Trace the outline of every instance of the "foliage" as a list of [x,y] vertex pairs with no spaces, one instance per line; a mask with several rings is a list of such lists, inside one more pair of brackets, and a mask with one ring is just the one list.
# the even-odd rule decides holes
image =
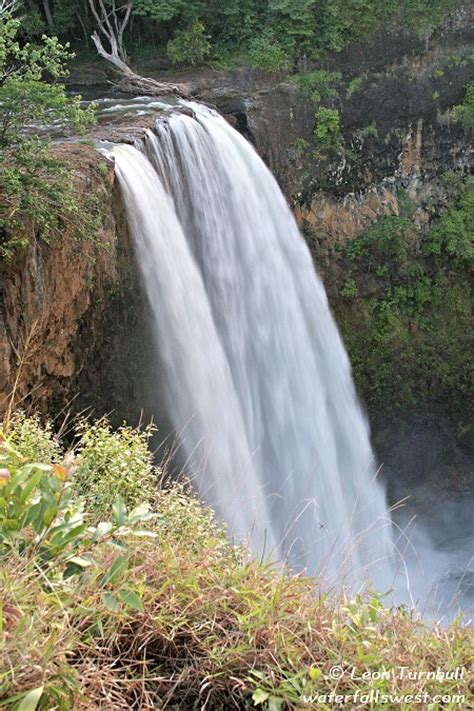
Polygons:
[[367,80],[368,74],[369,73],[365,72],[360,75],[352,79],[349,83],[346,90],[346,94],[347,98],[349,98],[359,91],[366,80]]
[[[338,256],[344,277],[338,292],[345,298],[335,305],[336,314],[353,367],[356,382],[373,418],[395,416],[402,411],[432,411],[436,405],[441,405],[447,417],[463,411],[463,423],[467,423],[471,417],[470,384],[472,380],[471,275],[473,259],[473,181],[467,180],[460,195],[427,233],[421,233],[409,217],[389,216],[382,218],[348,242],[339,245]],[[451,173],[445,178],[453,195],[459,193],[460,175]]]
[[[125,527],[151,517],[145,506],[137,507],[129,514],[120,496],[116,499],[112,511],[111,522],[101,522],[95,527],[88,526],[83,510],[82,501],[75,496],[71,478],[74,469],[72,457],[67,458],[61,463],[30,462],[13,447],[14,438],[3,432],[0,448],[0,558],[21,557],[39,567],[46,578],[57,579],[66,579],[81,572],[93,564],[92,551],[96,543],[108,536],[117,536],[127,531]],[[33,421],[31,428],[37,428],[37,422]],[[50,433],[46,431],[45,438],[49,439]]]
[[29,462],[39,461],[48,464],[60,461],[63,455],[60,443],[53,431],[52,426],[50,422],[42,423],[38,415],[31,415],[27,417],[22,411],[17,411],[14,416],[10,424],[11,430],[9,441],[12,446],[22,458]]
[[[54,38],[43,37],[40,45],[21,44],[19,40],[20,21],[8,18],[0,24],[0,157],[3,167],[0,179],[0,256],[10,258],[25,244],[23,224],[34,217],[37,233],[47,240],[52,231],[57,230],[62,220],[69,220],[77,225],[78,230],[84,232],[94,227],[92,217],[75,201],[72,176],[48,151],[48,141],[36,133],[38,124],[42,126],[72,127],[76,130],[82,130],[86,124],[93,120],[94,107],[80,108],[80,96],[68,97],[62,84],[57,82],[67,74],[65,63],[72,55]],[[46,74],[49,78],[48,82],[42,78]]]
[[[24,140],[23,130],[37,122],[43,125],[60,124],[73,127],[79,130],[93,120],[93,108],[82,109],[80,105],[81,96],[70,97],[66,95],[64,85],[56,82],[68,75],[66,63],[73,55],[68,50],[68,45],[62,46],[56,38],[44,35],[40,46],[29,43],[21,45],[18,38],[20,27],[20,21],[15,19],[7,19],[0,24],[0,150],[4,151],[16,146]],[[44,76],[47,72],[50,81],[44,81]]]
[[249,46],[248,56],[252,64],[257,67],[266,71],[281,71],[290,68],[291,61],[285,49],[278,40],[272,30],[268,30],[251,40]]
[[114,499],[114,493],[119,490],[127,507],[134,507],[153,498],[158,482],[152,463],[152,456],[147,445],[154,430],[151,426],[143,431],[134,430],[125,426],[114,432],[107,420],[100,420],[91,425],[85,420],[81,420],[76,429],[79,439],[77,448],[79,465],[75,475],[75,485],[86,504],[87,510],[99,517],[110,512]]
[[166,0],[163,2],[158,2],[155,0],[135,0],[133,10],[133,14],[138,17],[144,17],[149,20],[153,20],[157,22],[168,21],[174,18],[182,12],[185,3],[181,0]]
[[168,42],[167,49],[167,55],[174,63],[188,63],[192,65],[202,62],[205,58],[209,56],[211,47],[209,40],[209,36],[206,32],[204,25],[200,22],[196,21],[185,30],[179,32]]
[[440,264],[448,264],[454,268],[474,268],[474,179],[470,179],[458,203],[451,207],[441,218],[438,223],[430,232],[424,243],[424,250],[426,254],[433,255]]
[[[430,668],[449,671],[469,664],[469,632],[456,621],[450,628],[427,627],[403,608],[386,608],[377,594],[349,599],[320,593],[311,577],[293,576],[276,566],[250,560],[245,550],[232,547],[210,511],[202,506],[185,485],[174,485],[158,493],[153,516],[143,508],[129,515],[118,501],[111,520],[92,528],[84,527],[85,514],[74,496],[72,465],[23,464],[5,436],[0,452],[2,482],[0,512],[8,506],[8,518],[0,517],[0,583],[2,590],[0,664],[1,669],[0,704],[11,708],[65,709],[100,708],[154,708],[165,698],[175,708],[226,708],[297,709],[306,707],[305,697],[334,693],[335,685],[329,670],[348,661],[365,679],[354,679],[349,670],[337,683],[338,694],[370,693],[372,674],[386,667],[423,668],[429,658]],[[461,679],[401,680],[380,679],[375,686],[383,693],[454,693],[468,697],[468,674]],[[61,510],[47,526],[38,515],[41,509],[46,522],[52,515],[47,506]],[[9,540],[15,527],[21,533],[14,543]],[[38,529],[21,524],[30,519]],[[387,710],[399,708],[398,703],[387,705]]]
[[300,157],[302,157],[308,153],[311,147],[310,142],[305,139],[301,137],[296,137],[293,143],[295,150],[296,154]]
[[407,218],[396,216],[386,216],[373,224],[348,243],[345,249],[345,253],[349,259],[353,261],[360,257],[371,263],[377,262],[386,257],[391,257],[402,260],[407,258],[407,234],[411,232],[413,228],[412,224]]
[[356,283],[354,279],[350,278],[350,279],[346,280],[342,286],[340,290],[340,295],[345,298],[352,298],[358,295],[358,288]]
[[[195,23],[200,23],[205,29],[201,38],[193,35],[199,50],[193,53],[195,63],[207,59],[206,40],[213,47],[214,59],[231,64],[231,58],[243,58],[265,69],[278,70],[289,67],[300,58],[319,60],[330,52],[339,52],[350,43],[366,39],[386,24],[416,32],[424,36],[428,35],[442,23],[447,14],[460,0],[403,0],[388,3],[383,0],[237,0],[229,4],[218,0],[133,0],[133,21],[127,30],[126,43],[137,57],[145,44],[154,51],[166,48],[170,41],[174,61],[192,61],[188,59],[174,60],[173,43]],[[38,35],[48,24],[45,6],[49,7],[53,18],[49,30],[67,39],[88,38],[95,26],[83,0],[62,0],[62,2],[28,0],[24,4],[23,20],[25,28],[25,36]],[[179,42],[177,50],[180,57],[185,48],[184,42]]]
[[375,121],[373,121],[360,130],[360,135],[366,138],[369,137],[377,138],[378,136],[378,131],[377,126]]
[[332,72],[324,70],[315,70],[315,71],[299,73],[295,76],[295,80],[299,86],[302,93],[314,103],[319,104],[323,98],[331,97],[337,94],[334,84],[341,80],[341,74],[337,72]]
[[340,115],[337,109],[322,107],[317,110],[315,117],[316,119],[316,125],[314,130],[314,134],[318,148],[325,150],[336,150],[340,148],[342,140],[340,121]]
[[462,104],[455,106],[452,112],[452,119],[457,122],[460,122],[462,126],[465,130],[470,130],[474,125],[474,80],[466,86],[464,98]]

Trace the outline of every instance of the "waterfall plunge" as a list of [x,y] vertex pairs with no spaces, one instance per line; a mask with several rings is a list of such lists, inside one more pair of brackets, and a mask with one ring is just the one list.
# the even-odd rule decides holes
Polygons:
[[180,440],[202,498],[212,505],[237,539],[248,539],[254,552],[286,560],[295,568],[322,575],[331,583],[344,581],[353,587],[368,576],[381,589],[391,585],[391,525],[382,488],[376,480],[368,429],[356,396],[346,354],[308,250],[276,181],[250,145],[218,115],[193,103],[196,119],[179,113],[157,123],[156,133],[149,131],[140,149],[119,144],[105,151],[114,158],[145,287],[152,310],[157,353],[163,368],[167,411]]

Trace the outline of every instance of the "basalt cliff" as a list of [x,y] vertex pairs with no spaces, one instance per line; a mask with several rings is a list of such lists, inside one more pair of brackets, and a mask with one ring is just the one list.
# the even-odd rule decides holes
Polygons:
[[[180,78],[197,98],[216,107],[254,146],[278,179],[308,242],[353,363],[356,384],[371,421],[375,446],[394,497],[402,490],[430,480],[437,490],[461,491],[468,486],[474,453],[472,417],[472,328],[470,311],[472,278],[472,188],[469,183],[470,135],[453,108],[462,104],[473,70],[469,10],[464,6],[428,42],[409,34],[380,33],[369,45],[354,46],[326,61],[325,70],[334,76],[333,86],[321,103],[338,110],[341,130],[336,140],[322,148],[315,138],[315,100],[306,97],[296,81],[279,75],[269,76],[244,67],[230,74],[209,69],[184,73]],[[35,234],[34,216],[23,225],[27,246],[0,267],[3,297],[0,314],[0,395],[3,411],[12,402],[64,417],[66,412],[88,411],[135,423],[152,412],[148,385],[158,377],[153,361],[146,309],[113,165],[89,144],[79,139],[58,144],[54,149],[73,174],[78,196],[96,195],[98,229],[94,239],[78,241],[66,224],[47,243]],[[131,140],[144,122],[139,120],[111,128],[103,123],[89,137]],[[462,230],[471,231],[471,247],[452,243]],[[76,75],[72,80],[94,81],[94,68]],[[166,421],[166,413],[154,411],[155,419]],[[444,234],[455,235],[448,245]],[[146,68],[159,74],[160,66]]]

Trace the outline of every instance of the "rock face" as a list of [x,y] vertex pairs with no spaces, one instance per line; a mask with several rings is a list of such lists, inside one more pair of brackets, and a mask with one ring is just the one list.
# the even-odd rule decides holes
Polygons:
[[[469,49],[470,5],[465,5],[430,42],[408,35],[379,34],[368,46],[353,47],[327,61],[327,68],[340,74],[336,96],[328,101],[341,112],[342,140],[339,150],[322,154],[314,140],[315,112],[318,107],[303,96],[294,81],[242,68],[231,75],[207,69],[185,76],[163,77],[188,83],[188,90],[219,109],[254,145],[276,176],[291,204],[315,257],[337,319],[344,328],[351,318],[368,319],[366,306],[393,286],[381,269],[376,281],[369,259],[359,264],[357,277],[365,286],[356,295],[349,278],[352,273],[340,250],[370,226],[388,218],[404,217],[409,204],[410,219],[421,236],[450,205],[453,197],[444,177],[452,173],[463,175],[469,170],[469,134],[451,120],[450,107],[462,101],[464,88],[472,76],[472,56]],[[0,408],[6,410],[13,389],[16,402],[58,414],[67,406],[76,412],[88,407],[96,416],[110,412],[115,420],[136,423],[155,389],[156,374],[147,327],[147,306],[142,293],[118,190],[110,164],[104,172],[105,159],[85,144],[65,144],[59,149],[74,171],[78,194],[96,190],[101,204],[100,228],[95,242],[77,242],[64,226],[64,232],[47,244],[38,240],[29,225],[24,226],[30,246],[12,262],[1,265],[3,300],[0,313]],[[374,406],[368,397],[369,386],[360,381],[361,395],[368,405],[380,457],[398,477],[417,478],[410,452],[447,452],[448,465],[440,453],[428,465],[439,481],[453,469],[461,481],[472,460],[472,437],[464,415],[455,412],[464,408],[465,399],[453,385],[450,407],[435,399],[420,400],[416,414],[407,402],[397,409]],[[417,392],[417,368],[399,372],[400,379],[413,378],[413,392]],[[125,140],[123,131],[114,127],[112,140]],[[391,363],[396,362],[400,342],[394,341]],[[351,355],[355,363],[365,357],[357,348]],[[102,126],[96,135],[107,139],[107,126]],[[463,430],[463,444],[459,450],[456,432]],[[411,442],[400,459],[400,442],[406,442]],[[351,351],[351,333],[345,333]],[[417,244],[413,244],[411,254],[416,256]],[[448,356],[438,353],[441,362]]]
[[95,193],[100,214],[99,227],[94,240],[77,240],[67,225],[47,243],[36,236],[32,223],[23,225],[29,245],[11,261],[1,264],[3,299],[0,314],[0,410],[4,413],[11,403],[57,415],[65,409],[95,408],[96,415],[111,410],[120,410],[120,417],[131,416],[139,396],[130,397],[138,377],[130,375],[132,355],[126,345],[137,341],[136,328],[143,333],[143,324],[137,325],[144,310],[140,288],[133,265],[133,258],[112,164],[107,165],[101,155],[87,145],[75,143],[58,146],[55,151],[74,171],[75,186],[79,199]]

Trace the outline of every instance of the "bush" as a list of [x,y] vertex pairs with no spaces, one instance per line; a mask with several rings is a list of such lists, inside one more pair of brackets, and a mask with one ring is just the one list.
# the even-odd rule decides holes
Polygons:
[[[173,708],[249,708],[294,710],[307,707],[306,696],[330,697],[336,687],[329,671],[333,666],[346,665],[347,672],[337,682],[338,694],[403,693],[458,694],[459,708],[468,696],[469,675],[451,679],[397,679],[371,685],[370,679],[383,668],[452,671],[469,664],[469,632],[456,622],[448,630],[427,627],[404,609],[387,609],[377,596],[336,599],[320,593],[311,577],[293,576],[277,566],[252,561],[243,548],[233,548],[211,514],[184,485],[174,485],[157,493],[153,515],[143,507],[128,513],[119,497],[114,505],[111,520],[94,527],[85,526],[86,516],[75,494],[73,462],[58,464],[24,463],[4,431],[0,447],[0,579],[2,594],[0,662],[1,670],[0,705],[18,711],[29,709],[157,708],[164,698]],[[124,441],[132,440],[141,454],[146,437],[124,428],[117,434],[103,421],[94,426],[83,425],[83,436],[95,452],[104,446],[112,463],[123,460]],[[386,703],[387,711],[399,708],[399,703]],[[119,479],[114,490],[119,495],[124,479]],[[349,670],[355,666],[359,677],[354,680]],[[103,453],[95,459],[103,468]]]
[[0,559],[8,559],[12,554],[15,558],[22,557],[26,565],[30,563],[41,568],[45,577],[56,579],[67,578],[92,565],[92,560],[87,556],[94,544],[110,533],[116,535],[121,527],[147,518],[145,508],[135,509],[129,516],[121,498],[117,498],[117,491],[113,490],[114,500],[112,511],[112,522],[99,524],[96,529],[89,527],[83,512],[83,503],[75,494],[71,479],[74,469],[71,458],[66,459],[63,463],[25,462],[25,458],[12,445],[13,438],[1,432],[0,458]]
[[114,432],[107,420],[101,420],[92,425],[84,420],[78,426],[77,431],[80,438],[78,446],[79,464],[74,481],[78,492],[84,500],[88,511],[99,517],[111,511],[116,492],[120,492],[126,506],[132,508],[144,502],[151,500],[156,493],[158,484],[152,461],[152,456],[147,446],[154,429],[150,427],[141,432],[125,426]]
[[446,212],[428,234],[423,243],[425,253],[433,256],[440,262],[446,261],[452,266],[458,268],[466,267],[471,270],[474,265],[474,179],[470,179],[467,184],[459,201]]
[[33,462],[37,461],[49,464],[60,461],[63,455],[61,446],[58,439],[54,433],[50,421],[42,424],[38,415],[35,415],[27,417],[23,412],[17,411],[13,417],[10,424],[10,435],[9,440],[14,449],[29,462]]
[[209,56],[211,47],[209,40],[209,36],[206,32],[204,25],[200,22],[195,22],[185,30],[179,32],[168,42],[167,49],[167,56],[175,63],[188,63],[194,65],[200,63]]
[[332,72],[324,70],[313,70],[315,71],[300,73],[295,76],[295,80],[304,96],[310,99],[313,103],[317,104],[323,99],[333,96],[337,94],[334,84],[341,80],[341,74],[337,72]]
[[452,113],[453,120],[460,123],[465,130],[471,129],[474,125],[474,80],[466,86],[464,99],[462,104],[455,106]]
[[338,150],[341,146],[342,141],[340,121],[340,116],[338,110],[329,108],[321,107],[316,113],[316,125],[314,133],[318,146],[323,149]]
[[[427,413],[443,413],[444,423],[451,423],[454,431],[468,425],[472,418],[472,399],[470,389],[472,378],[472,267],[474,256],[474,184],[457,173],[448,173],[444,178],[450,194],[450,206],[426,232],[405,215],[411,215],[415,206],[399,193],[398,198],[401,215],[385,215],[351,239],[336,244],[338,280],[335,285],[343,298],[334,303],[337,320],[350,357],[356,384],[363,397],[373,421],[398,422],[409,412],[411,417],[422,418]],[[314,240],[315,257],[318,258],[318,243]],[[446,484],[451,491],[457,484],[453,481]]]
[[68,96],[62,82],[68,73],[65,63],[74,56],[68,50],[68,45],[61,45],[56,38],[43,36],[38,46],[28,43],[21,45],[19,40],[21,21],[5,15],[0,23],[0,159],[2,166],[0,177],[0,257],[9,259],[27,244],[26,239],[17,236],[23,232],[25,222],[34,221],[35,233],[46,240],[67,220],[82,234],[89,234],[95,227],[93,216],[75,198],[72,178],[69,171],[48,151],[49,141],[44,137],[25,130],[38,124],[72,129],[82,132],[87,125],[95,121],[95,108],[92,104],[86,108],[81,107],[81,96]]
[[272,31],[268,31],[263,34],[255,38],[251,41],[249,46],[248,57],[251,63],[256,67],[269,72],[283,71],[289,69],[291,65],[291,60],[286,51],[276,38]]

